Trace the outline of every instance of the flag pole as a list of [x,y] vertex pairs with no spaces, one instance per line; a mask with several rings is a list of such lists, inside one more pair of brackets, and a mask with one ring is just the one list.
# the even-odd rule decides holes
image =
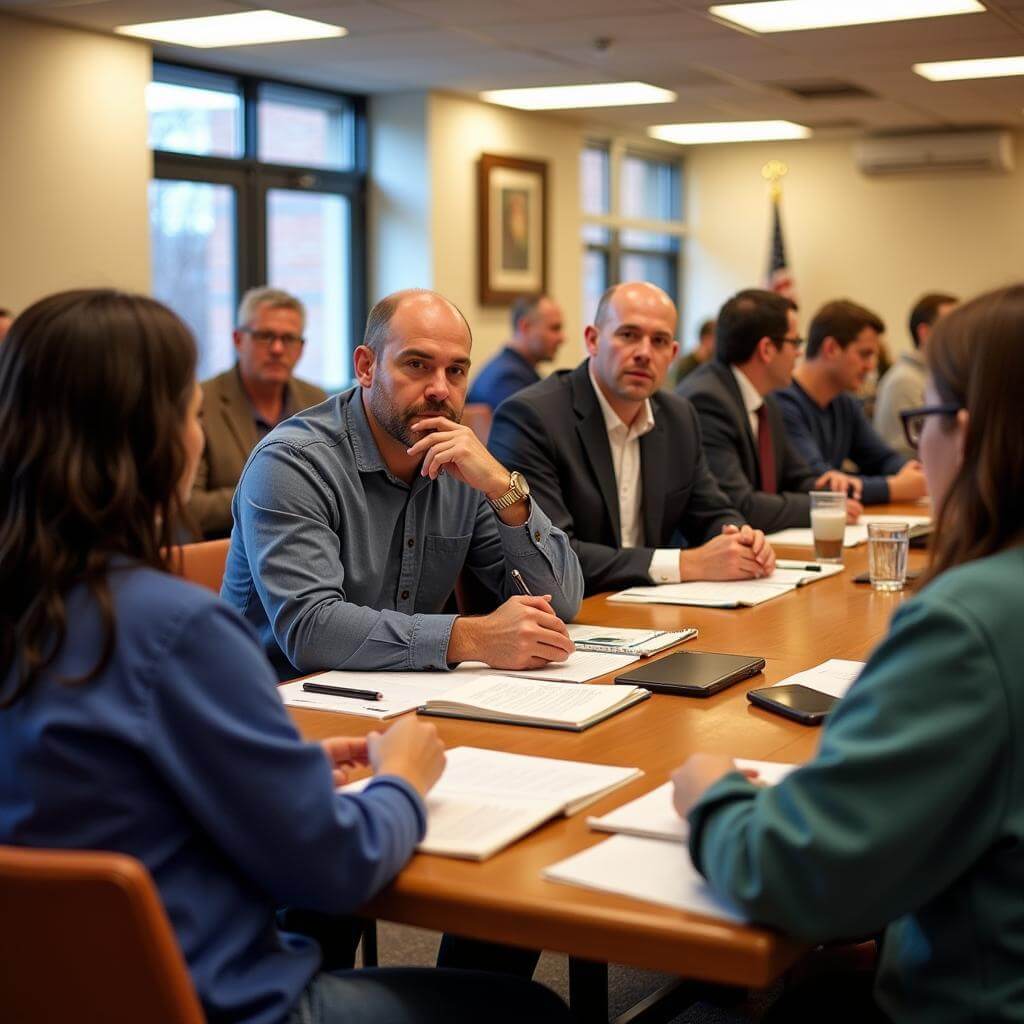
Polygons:
[[793,278],[787,263],[780,214],[782,189],[781,180],[788,172],[788,166],[780,160],[770,160],[761,168],[761,175],[769,183],[772,216],[771,235],[771,245],[767,272],[765,278],[765,287],[795,301],[795,290]]

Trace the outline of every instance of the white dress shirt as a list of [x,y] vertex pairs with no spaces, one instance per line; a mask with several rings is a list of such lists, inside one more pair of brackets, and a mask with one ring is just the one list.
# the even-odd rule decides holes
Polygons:
[[[642,489],[640,439],[655,427],[653,411],[649,398],[631,424],[625,424],[608,402],[596,380],[591,366],[589,371],[591,383],[602,411],[609,442],[618,495],[620,526],[620,543],[623,548],[639,547],[642,543]],[[655,583],[680,583],[679,549],[655,549],[648,571],[651,581]]]
[[737,382],[746,411],[754,440],[756,445],[759,434],[757,412],[764,403],[764,399],[744,373],[733,364],[731,370]]

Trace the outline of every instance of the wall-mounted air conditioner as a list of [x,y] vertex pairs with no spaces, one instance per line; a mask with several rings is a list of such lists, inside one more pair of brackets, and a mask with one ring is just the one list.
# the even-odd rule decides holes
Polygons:
[[871,175],[972,170],[1008,172],[1014,168],[1013,136],[1007,131],[990,130],[974,132],[953,132],[867,138],[856,142],[854,151],[857,166],[863,173]]

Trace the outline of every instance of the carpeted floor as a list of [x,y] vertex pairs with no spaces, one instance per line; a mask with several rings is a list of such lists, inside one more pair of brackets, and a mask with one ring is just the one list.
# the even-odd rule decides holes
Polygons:
[[[378,926],[379,963],[383,966],[431,966],[435,963],[440,936],[435,932],[381,922]],[[613,964],[609,970],[609,1009],[613,1017],[623,1012],[670,980],[668,975]],[[771,999],[772,993],[754,993],[741,1008],[727,1009],[700,1002],[675,1018],[671,1024],[746,1024],[757,1019],[760,1013]],[[568,994],[567,958],[562,954],[544,953],[534,977],[567,1000]]]

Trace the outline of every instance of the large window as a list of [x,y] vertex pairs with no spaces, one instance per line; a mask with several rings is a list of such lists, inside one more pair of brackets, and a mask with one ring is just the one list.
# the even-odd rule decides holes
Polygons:
[[247,288],[267,284],[298,294],[307,307],[306,345],[298,372],[328,389],[341,389],[351,380],[351,350],[365,318],[365,112],[361,98],[159,63],[147,91],[150,145],[154,152],[154,172],[149,199],[154,294],[178,312],[192,327],[200,346],[199,376],[206,378],[228,368],[234,360],[231,338],[239,298]]
[[620,143],[588,143],[581,155],[581,188],[583,211],[583,288],[584,320],[592,317],[601,293],[613,283],[628,280],[645,280],[657,284],[678,302],[681,240],[686,230],[681,218],[681,177],[678,162],[633,151]]

